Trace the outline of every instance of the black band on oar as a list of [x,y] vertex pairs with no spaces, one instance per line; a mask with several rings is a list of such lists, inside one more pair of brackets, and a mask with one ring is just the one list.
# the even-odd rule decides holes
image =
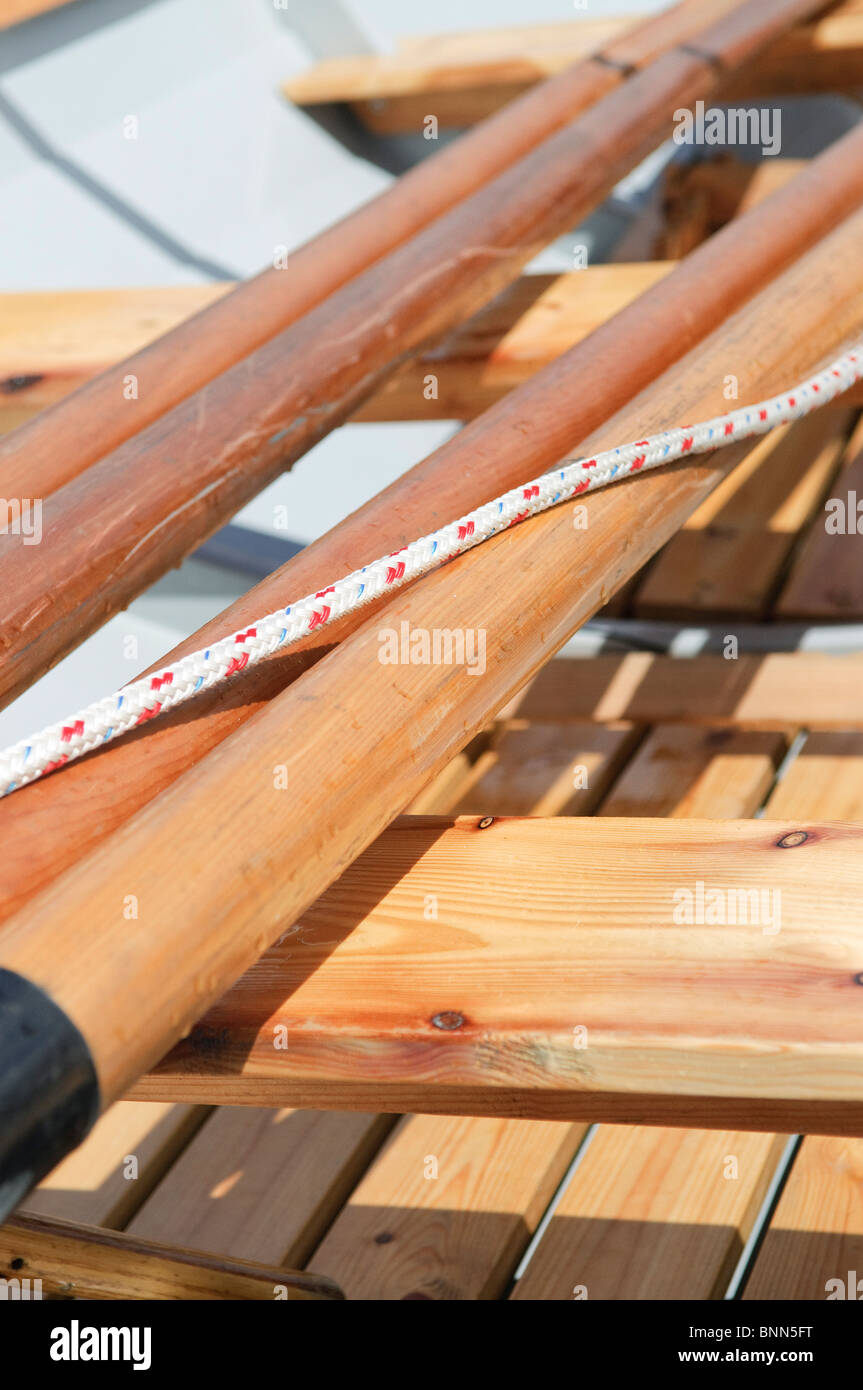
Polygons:
[[45,992],[19,974],[0,968],[0,1222],[26,1193],[84,1138],[99,1114],[99,1085],[89,1048],[75,1025]]

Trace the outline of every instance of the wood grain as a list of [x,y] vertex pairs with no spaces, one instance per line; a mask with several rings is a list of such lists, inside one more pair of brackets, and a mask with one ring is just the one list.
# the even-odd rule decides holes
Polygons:
[[[600,1126],[593,1136],[512,1296],[518,1299],[564,1300],[578,1297],[626,1299],[720,1298],[755,1220],[781,1148],[773,1136],[747,1133]],[[786,742],[780,734],[761,730],[743,731],[660,725],[653,731],[603,804],[601,815],[751,817],[762,804]]]
[[525,1246],[560,1181],[584,1131],[584,1126],[550,1122],[417,1116],[404,1120],[383,1153],[360,1183],[314,1255],[309,1268],[335,1278],[349,1298],[367,1300],[468,1300],[500,1297]]
[[[335,1277],[350,1297],[460,1299],[500,1296],[531,1233],[549,1195],[549,1164],[557,1171],[563,1153],[571,1159],[584,1130],[533,1121],[415,1117],[403,1121],[332,1227],[311,1265]],[[784,741],[778,734],[746,734],[660,728],[651,736],[654,798],[642,813],[662,814],[687,805],[700,806],[696,784],[708,802],[717,787],[724,814],[748,815],[759,804]],[[712,1226],[701,1232],[688,1225],[685,1245],[680,1238],[687,1219],[699,1217],[704,1196],[688,1187],[674,1209],[677,1222],[659,1228],[664,1267],[680,1270],[675,1254],[713,1272],[727,1260],[729,1242]],[[714,1134],[691,1137],[678,1131],[644,1131],[631,1161],[659,1145],[658,1161],[669,1165],[678,1145],[684,1145],[702,1175],[713,1174],[709,1162],[723,1138]],[[524,783],[516,768],[505,794],[517,813],[530,813],[538,806],[535,780]],[[746,1164],[736,1187],[752,1197],[751,1173],[760,1173],[754,1161],[759,1147],[770,1149],[770,1139],[739,1135],[737,1144],[753,1162]],[[630,1208],[625,1196],[617,1213],[615,1255],[627,1270],[635,1263],[624,1234],[637,1227],[623,1225]],[[473,794],[493,795],[496,787],[484,777]],[[564,1256],[567,1276],[576,1255],[568,1238]],[[486,798],[476,808],[480,814],[503,809]],[[681,755],[679,735],[699,742]],[[561,731],[554,725],[525,730],[552,735]],[[624,1130],[606,1132],[604,1141],[613,1146]],[[532,1259],[542,1261],[547,1235]],[[547,781],[554,782],[557,769],[552,760]],[[616,786],[627,782],[632,762]],[[588,1266],[594,1291],[594,1261]]]
[[842,466],[830,489],[830,497],[816,516],[786,583],[776,603],[775,614],[780,619],[841,622],[863,618],[863,567],[860,562],[863,534],[863,436],[858,429],[849,443]]
[[760,621],[769,614],[794,546],[820,508],[839,465],[852,419],[850,410],[824,410],[768,436],[692,516],[651,567],[635,598],[634,613],[643,617],[715,617]]
[[[332,1274],[353,1298],[461,1300],[499,1297],[511,1279],[515,1266],[585,1133],[585,1126],[528,1121],[415,1116],[405,1118],[331,1227],[311,1265]],[[636,732],[627,727],[605,730],[545,726],[529,731],[498,729],[493,745],[471,764],[460,755],[439,778],[433,792],[438,810],[450,812],[472,799],[482,816],[501,813],[506,807],[518,814],[540,814],[551,805],[564,809],[572,797],[572,762],[584,767],[590,781],[575,794],[582,810],[596,804],[620,760],[632,747]]]
[[[861,867],[859,826],[806,822],[561,819],[407,819],[388,831],[204,1019],[134,1095],[149,1098],[188,1097],[355,1108],[373,1105],[435,1113],[508,1114],[561,1119],[600,1118],[725,1129],[838,1125],[848,1132],[863,1125],[857,996],[863,940],[856,905]],[[674,922],[675,893],[698,884],[781,894],[760,900],[764,919],[722,926]],[[288,1029],[289,1050],[274,1055],[271,1029],[281,1022]],[[768,908],[781,901],[781,930],[772,932]],[[588,1030],[587,1050],[573,1044],[579,1027]],[[431,894],[438,905],[434,922],[423,911]],[[792,850],[784,840],[802,830],[807,837]]]
[[[98,1121],[82,1145],[65,1158],[27,1198],[24,1214],[111,1228],[123,1228],[199,1130],[208,1113],[205,1108],[165,1104],[139,1104],[119,1100]],[[131,1157],[137,1162],[135,1172],[128,1163]]]
[[241,1300],[272,1301],[276,1299],[310,1301],[342,1299],[342,1292],[327,1278],[221,1257],[211,1257],[86,1226],[39,1217],[15,1216],[0,1228],[0,1269],[4,1278],[41,1279],[43,1293],[87,1299],[198,1300]]
[[[825,1300],[829,1295],[859,1299],[863,1290],[856,1283],[863,1275],[863,1142],[859,1139],[808,1137],[803,1140],[744,1291],[744,1299]],[[851,816],[863,819],[863,734],[857,732],[812,734],[770,800],[770,814]]]
[[269,1265],[302,1267],[364,1171],[394,1121],[391,1116],[223,1107],[214,1113],[129,1224],[128,1231],[134,1237]]
[[629,720],[640,723],[670,722],[735,726],[843,728],[861,726],[863,715],[859,694],[863,677],[863,658],[859,654],[837,655],[809,652],[747,654],[728,659],[719,655],[698,656],[690,659],[646,653],[561,659],[549,664],[500,710],[500,718],[535,721]]

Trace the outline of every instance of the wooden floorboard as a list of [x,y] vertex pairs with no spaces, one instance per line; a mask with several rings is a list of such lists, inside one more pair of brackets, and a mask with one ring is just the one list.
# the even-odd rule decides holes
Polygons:
[[618,656],[603,655],[587,659],[563,658],[550,662],[500,712],[501,719],[549,722],[628,720],[643,724],[678,722],[710,726],[848,728],[863,727],[863,654],[835,655],[807,652],[731,656],[711,655],[687,659],[641,652]]
[[820,509],[838,469],[853,416],[849,409],[819,411],[794,425],[772,432],[693,514],[652,565],[631,606],[636,617],[763,621],[769,614],[794,547]]
[[303,1265],[394,1123],[390,1116],[222,1107],[214,1113],[129,1224],[128,1231],[133,1236],[271,1265]]
[[[512,1296],[522,1300],[619,1299],[711,1298],[721,1296],[752,1228],[783,1144],[764,1134],[599,1126]],[[764,800],[787,742],[778,732],[701,729],[689,726],[657,725],[620,777],[601,808],[601,815],[709,816],[719,818],[753,815]]]
[[[744,1292],[744,1299],[822,1300],[829,1297],[862,1298],[863,1288],[856,1280],[863,1279],[863,1140],[807,1136],[802,1142]],[[803,816],[826,815],[863,820],[863,736],[859,733],[813,733],[771,798],[770,814]]]

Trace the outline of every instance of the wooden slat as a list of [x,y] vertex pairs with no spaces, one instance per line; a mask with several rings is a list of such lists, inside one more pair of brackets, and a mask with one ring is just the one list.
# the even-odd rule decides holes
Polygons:
[[830,498],[816,517],[775,607],[777,618],[838,622],[863,618],[863,566],[861,562],[861,538],[863,534],[863,434],[858,428],[849,444],[843,466],[830,489]]
[[664,224],[650,254],[663,259],[675,259],[687,254],[698,244],[734,217],[747,211],[782,187],[805,168],[807,161],[772,156],[757,163],[746,163],[724,153],[717,157],[704,159],[694,164],[671,163],[664,172],[662,200]]
[[[405,1119],[346,1205],[315,1256],[311,1267],[331,1273],[352,1297],[397,1300],[408,1298],[471,1299],[499,1297],[586,1130],[583,1124],[419,1116]],[[457,758],[450,777],[437,780],[438,809],[450,811],[473,801],[481,814],[548,814],[551,808],[564,812],[575,804],[584,812],[594,806],[638,735],[628,725],[614,729],[543,726],[530,730],[498,730],[491,748],[470,767]],[[587,784],[573,791],[573,765],[587,773]]]
[[805,1138],[771,1222],[743,1296],[744,1300],[824,1300],[828,1298],[860,1299],[863,1294],[863,1164],[863,1143],[859,1139]]
[[863,656],[802,652],[739,656],[736,660],[710,655],[686,659],[642,653],[557,660],[546,665],[530,683],[501,710],[501,718],[535,721],[631,720],[638,723],[679,722],[706,725],[757,725],[774,728],[799,725],[830,729],[863,725],[863,707],[859,695],[863,678]]
[[654,730],[625,769],[602,804],[601,815],[620,817],[648,816],[734,818],[754,814],[770,787],[779,761],[787,746],[787,738],[778,731],[714,729],[664,723]]
[[394,1120],[385,1115],[323,1113],[242,1107],[217,1109],[127,1227],[131,1236],[269,1265],[303,1265],[386,1135]]
[[627,1300],[711,1299],[722,1295],[756,1217],[785,1141],[769,1135],[599,1126],[512,1298],[519,1300],[561,1301],[576,1298]]
[[[25,1201],[25,1213],[95,1226],[123,1228],[201,1126],[208,1112],[201,1107],[161,1104],[138,1104],[120,1100],[103,1115],[82,1145],[65,1158]],[[127,1161],[131,1156],[138,1162],[136,1174]]]
[[[408,360],[351,416],[353,422],[471,419],[488,409],[624,309],[674,269],[671,260],[590,266],[560,275],[523,276],[437,346]],[[201,308],[204,298],[224,293],[224,286],[0,294],[0,430],[11,430],[121,358],[136,351]],[[844,399],[863,404],[859,387]]]
[[414,37],[400,42],[394,54],[328,59],[289,80],[284,87],[286,97],[305,106],[347,101],[366,126],[381,133],[421,129],[426,115],[432,111],[442,126],[467,126],[481,120],[539,81],[601,52],[613,61],[601,64],[622,76],[628,67],[643,67],[672,46],[690,39],[712,19],[728,11],[738,0],[689,0],[645,21],[639,17],[605,20],[580,19],[576,24],[552,24]]
[[0,429],[10,430],[110,366],[131,355],[225,295],[233,287],[225,284],[214,285],[0,293]]
[[[779,1145],[768,1135],[599,1126],[513,1296],[520,1299],[572,1299],[575,1285],[584,1286],[590,1298],[707,1298],[720,1296],[749,1233],[778,1158]],[[782,735],[768,731],[733,731],[662,725],[655,729],[603,804],[602,815],[709,816],[719,818],[752,815],[763,800],[786,742]]]
[[[593,331],[674,269],[670,262],[591,267],[561,275],[525,275],[433,349],[405,363],[351,418],[360,421],[472,418]],[[0,429],[10,429],[62,397],[99,372],[140,349],[225,293],[226,285],[0,294]],[[427,397],[429,374],[437,379],[437,396]]]
[[[624,36],[633,19],[627,17],[473,32],[412,41],[389,55],[326,60],[284,84],[285,95],[302,105],[348,101],[370,128],[385,133],[421,130],[426,114],[435,113],[441,126],[466,127],[484,118],[531,85],[593,51],[613,52],[615,41]],[[777,38],[761,61],[727,86],[727,100],[754,99],[764,95],[831,90],[853,90],[863,83],[863,17],[857,0],[851,0],[831,14]]]
[[501,727],[495,734],[490,748],[477,760],[467,785],[451,806],[453,815],[587,815],[595,808],[640,736],[634,725],[565,725],[545,724],[521,728]]
[[[145,1098],[207,1097],[219,1100],[455,1113],[606,1119],[733,1128],[863,1130],[858,994],[863,945],[857,895],[863,881],[859,826],[804,823],[806,838],[798,843],[799,822],[560,819],[408,819],[387,831],[308,913],[283,945],[272,948],[133,1094]],[[697,883],[781,895],[781,931],[768,931],[771,899],[759,899],[765,919],[726,928],[673,922],[677,890],[697,891]],[[573,1047],[573,1026],[584,1024],[592,1039],[586,1054]],[[271,1029],[286,1026],[290,1047],[274,1054]],[[431,893],[438,902],[438,920],[424,921],[423,906]]]
[[636,616],[655,617],[712,615],[758,621],[767,616],[794,544],[818,510],[836,472],[852,420],[850,410],[823,410],[766,437],[691,517],[651,567],[634,601]]
[[342,1299],[342,1293],[329,1279],[224,1257],[214,1257],[177,1249],[175,1243],[164,1245],[81,1225],[56,1221],[47,1217],[14,1217],[0,1229],[0,1271],[5,1278],[42,1280],[42,1293],[87,1299],[196,1300],[295,1300],[310,1301]]
[[[860,1299],[863,1289],[856,1284],[863,1276],[863,1140],[808,1137],[802,1142],[743,1295],[747,1299],[823,1300],[829,1296]],[[803,816],[822,815],[863,818],[863,733],[813,733],[770,800],[770,814]],[[841,1292],[829,1280],[838,1280],[845,1291]]]
[[435,1299],[440,1300],[492,1299],[500,1295],[578,1145],[585,1126],[526,1120],[478,1119],[418,1116],[404,1120],[384,1152],[361,1182],[313,1258],[310,1267],[335,1279],[350,1298],[369,1300]]

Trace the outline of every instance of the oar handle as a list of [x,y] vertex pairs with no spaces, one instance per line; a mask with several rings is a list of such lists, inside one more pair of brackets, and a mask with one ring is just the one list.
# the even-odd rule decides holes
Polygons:
[[98,1116],[100,1105],[98,1080],[88,1046],[77,1027],[43,990],[15,972],[0,967],[0,1116],[0,1223],[23,1196],[84,1138]]

